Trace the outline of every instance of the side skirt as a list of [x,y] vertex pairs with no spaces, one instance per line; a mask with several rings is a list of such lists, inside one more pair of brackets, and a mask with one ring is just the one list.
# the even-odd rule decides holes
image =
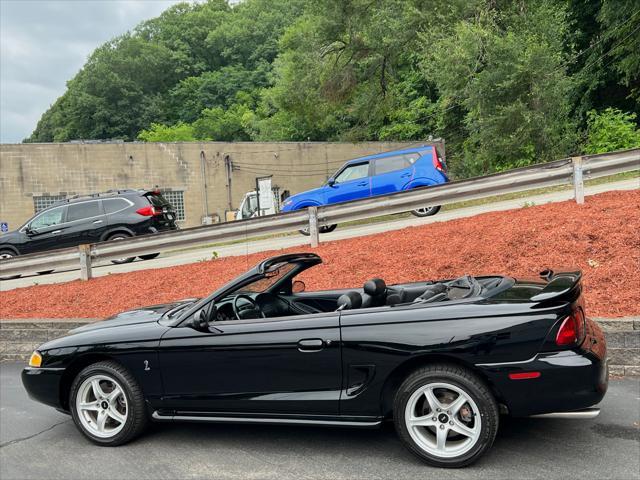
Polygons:
[[174,421],[185,422],[233,423],[236,424],[261,424],[284,425],[305,425],[328,426],[338,426],[368,428],[374,428],[381,425],[382,419],[366,417],[360,420],[352,417],[341,419],[338,417],[330,417],[326,419],[310,418],[259,417],[239,416],[207,415],[194,415],[169,413],[165,414],[155,410],[152,415],[152,420],[170,422]]

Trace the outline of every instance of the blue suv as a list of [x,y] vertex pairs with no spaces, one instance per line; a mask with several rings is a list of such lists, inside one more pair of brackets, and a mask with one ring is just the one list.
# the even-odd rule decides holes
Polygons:
[[[282,211],[291,211],[309,207],[326,205],[383,195],[414,188],[442,184],[448,182],[445,165],[434,146],[425,146],[382,153],[359,158],[348,161],[322,187],[299,193],[288,198],[283,203]],[[414,210],[410,213],[420,217],[435,215],[441,206],[431,206]],[[333,231],[337,225],[329,225],[321,228],[322,233]]]

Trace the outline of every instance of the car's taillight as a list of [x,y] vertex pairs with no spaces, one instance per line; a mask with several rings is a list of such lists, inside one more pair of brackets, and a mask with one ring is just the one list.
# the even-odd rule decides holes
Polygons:
[[564,319],[560,327],[556,336],[556,345],[561,346],[576,345],[583,342],[585,334],[585,318],[582,309],[578,308],[569,316]]
[[158,210],[153,206],[149,205],[138,209],[138,210],[135,211],[140,215],[145,216],[153,216],[162,215],[162,210]]
[[436,149],[434,149],[434,153],[432,157],[433,161],[434,168],[440,172],[445,172],[445,170],[444,166],[439,157],[438,153]]

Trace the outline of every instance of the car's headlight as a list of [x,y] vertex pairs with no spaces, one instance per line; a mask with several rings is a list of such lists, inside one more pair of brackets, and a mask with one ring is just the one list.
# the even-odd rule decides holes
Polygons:
[[284,200],[283,205],[283,206],[287,206],[291,204],[292,202],[292,200],[286,199],[288,200]]
[[31,356],[29,360],[29,366],[32,367],[40,367],[42,362],[42,358],[41,354],[37,351],[34,351]]

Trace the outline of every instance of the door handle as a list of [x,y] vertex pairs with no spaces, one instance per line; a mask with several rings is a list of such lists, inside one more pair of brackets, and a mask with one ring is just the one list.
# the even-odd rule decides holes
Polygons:
[[405,173],[401,175],[401,178],[406,178],[411,177],[412,174],[410,173]]
[[103,220],[97,220],[92,223],[94,224],[99,224],[103,223]]
[[320,351],[324,348],[325,342],[321,339],[303,339],[298,342],[298,350],[305,353],[310,352],[316,352]]
[[361,182],[356,185],[358,186],[367,186],[368,184],[368,182]]
[[62,230],[57,230],[50,232],[53,234],[57,234],[62,232]]

